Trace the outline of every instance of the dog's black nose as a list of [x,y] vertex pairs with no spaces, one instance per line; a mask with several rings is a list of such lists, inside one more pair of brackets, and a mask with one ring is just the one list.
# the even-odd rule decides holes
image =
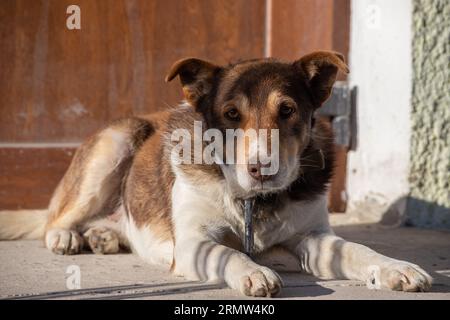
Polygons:
[[268,164],[261,164],[259,161],[255,164],[248,164],[247,168],[250,175],[251,176],[255,179],[259,180],[264,181],[271,179],[273,176],[274,175],[263,174],[262,172],[262,168],[268,168],[270,167],[270,163]]

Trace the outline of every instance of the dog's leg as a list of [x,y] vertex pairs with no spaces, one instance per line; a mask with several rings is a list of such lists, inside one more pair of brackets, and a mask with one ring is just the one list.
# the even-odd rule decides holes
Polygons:
[[135,151],[151,132],[151,127],[146,121],[138,119],[124,119],[114,123],[94,136],[82,145],[77,151],[68,170],[56,190],[49,206],[50,215],[46,228],[45,242],[48,248],[58,254],[74,254],[79,252],[83,245],[83,240],[79,232],[88,221],[112,214],[120,203],[120,186],[128,169]]
[[175,273],[180,274],[192,280],[225,281],[232,288],[238,290],[242,293],[249,296],[271,296],[275,295],[281,290],[282,282],[277,273],[266,267],[258,265],[254,262],[245,254],[225,246],[219,244],[205,234],[199,233],[197,235],[191,234],[191,237],[183,237],[178,240],[175,245],[174,256],[175,263],[174,268]]
[[347,241],[331,233],[323,233],[311,234],[298,243],[293,248],[299,257],[302,269],[318,277],[326,279],[347,279],[360,280],[366,282],[369,288],[376,288],[385,287],[393,290],[414,291],[425,291],[431,288],[432,279],[425,271],[415,264],[390,258],[382,255],[365,246]]
[[235,289],[248,296],[271,296],[276,294],[281,290],[282,282],[277,273],[266,267],[258,265],[243,253],[218,243],[221,232],[220,221],[223,221],[223,212],[211,200],[208,196],[188,186],[182,184],[177,180],[174,185],[172,197],[174,200],[172,204],[173,219],[175,235],[174,260],[173,271],[193,280],[225,281],[231,288]]

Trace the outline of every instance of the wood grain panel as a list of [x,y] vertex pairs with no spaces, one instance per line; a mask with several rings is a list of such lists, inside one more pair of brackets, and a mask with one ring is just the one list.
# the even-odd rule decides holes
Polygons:
[[162,1],[130,0],[101,1],[85,0],[75,1],[81,7],[81,30],[67,30],[66,25],[66,7],[74,2],[70,0],[41,1],[37,0],[8,0],[0,2],[0,70],[0,142],[46,141],[50,142],[79,141],[112,119],[133,113],[145,113],[176,104],[181,97],[179,87],[175,84],[166,84],[163,80],[168,69],[175,60],[187,56],[199,56],[223,63],[237,59],[263,56],[264,18],[264,3],[258,0],[234,0],[230,1],[208,0],[166,0]]
[[272,0],[271,35],[271,56],[288,60],[293,60],[297,59],[303,55],[315,50],[328,50],[332,49],[333,43],[333,0]]
[[[347,63],[348,61],[349,50],[350,42],[350,24],[351,4],[350,0],[334,0],[333,11],[333,39],[332,50],[342,53],[346,58]],[[337,76],[339,81],[345,80],[347,76],[341,73]]]
[[347,148],[340,146],[335,146],[335,164],[334,173],[328,196],[329,204],[328,204],[330,212],[339,213],[345,212],[347,204],[346,184],[347,168]]
[[47,208],[49,200],[53,191],[69,165],[75,150],[72,148],[0,148],[0,209],[28,209]]

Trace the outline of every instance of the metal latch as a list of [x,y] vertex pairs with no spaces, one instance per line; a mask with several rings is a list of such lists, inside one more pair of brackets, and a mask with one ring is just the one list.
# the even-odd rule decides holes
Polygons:
[[347,82],[343,81],[337,81],[335,84],[330,98],[325,102],[323,106],[316,111],[316,115],[330,117],[335,136],[335,143],[353,150],[355,149],[356,141],[356,101],[357,87],[350,88]]

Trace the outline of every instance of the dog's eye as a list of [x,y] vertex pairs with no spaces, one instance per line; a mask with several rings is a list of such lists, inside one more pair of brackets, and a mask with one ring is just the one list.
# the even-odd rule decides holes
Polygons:
[[290,117],[295,111],[295,109],[293,107],[286,104],[281,104],[279,108],[279,111],[280,117],[285,118],[285,119]]
[[229,110],[225,113],[226,118],[233,121],[239,121],[240,119],[240,115],[237,109],[235,108],[233,108]]

